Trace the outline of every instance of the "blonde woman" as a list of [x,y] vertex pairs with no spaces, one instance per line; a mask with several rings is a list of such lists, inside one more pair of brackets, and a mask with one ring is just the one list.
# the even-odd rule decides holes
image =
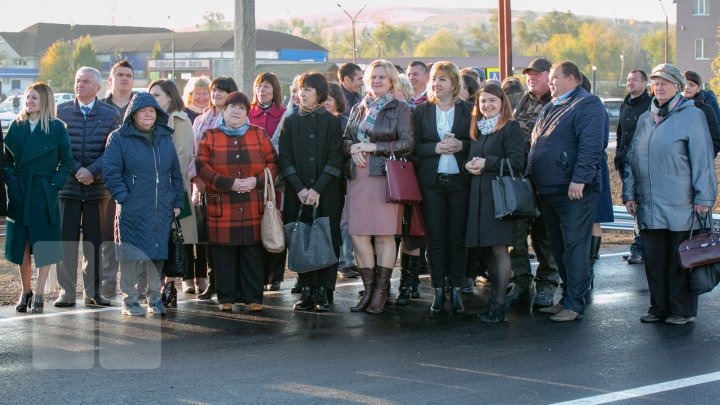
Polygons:
[[[15,311],[22,312],[42,313],[44,304],[43,293],[51,265],[62,260],[60,217],[58,210],[58,195],[74,165],[69,138],[64,123],[56,118],[54,97],[51,88],[45,83],[37,82],[29,85],[25,92],[25,105],[18,119],[12,123],[5,138],[4,168],[6,176],[8,198],[7,233],[5,248],[5,259],[18,265],[22,284],[22,294]],[[38,268],[35,298],[31,289],[31,254]]]
[[204,76],[199,77],[193,77],[189,79],[184,88],[182,99],[184,100],[185,106],[184,111],[190,120],[191,124],[193,124],[196,118],[204,113],[204,112],[210,105],[210,80]]

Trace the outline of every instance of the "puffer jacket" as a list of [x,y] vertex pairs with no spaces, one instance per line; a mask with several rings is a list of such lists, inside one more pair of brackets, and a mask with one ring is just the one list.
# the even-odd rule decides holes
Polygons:
[[694,204],[712,207],[716,199],[717,185],[711,141],[706,119],[703,113],[693,105],[693,101],[681,98],[677,105],[656,126],[652,118],[652,113],[649,111],[640,116],[630,148],[627,155],[623,179],[623,202],[634,200],[637,204],[637,221],[640,229],[667,229],[671,231],[686,231],[691,230]]
[[[390,142],[395,141],[393,152],[397,158],[413,153],[415,142],[411,110],[407,103],[393,99],[379,112],[369,140],[370,143],[375,143],[377,148],[373,155],[370,155],[369,168],[371,176],[385,176],[385,161],[390,155]],[[353,107],[349,120],[344,133],[344,149],[346,154],[350,155],[350,147],[354,144],[359,142],[357,135],[360,123],[364,120],[366,110],[361,102]]]
[[[152,95],[145,93],[139,93],[130,102],[123,122],[123,126],[111,134],[104,157],[103,172],[107,186],[112,196],[117,202],[115,237],[119,261],[140,260],[167,260],[168,237],[173,219],[173,209],[184,207],[183,182],[178,158],[172,139],[173,130],[167,126],[168,116],[159,106]],[[147,106],[154,106],[157,113],[153,143],[137,130],[133,123],[132,114]]]
[[[57,117],[65,123],[70,140],[72,152],[75,163],[68,179],[60,193],[60,198],[72,200],[95,201],[108,198],[108,193],[102,176],[103,160],[103,155],[109,134],[119,127],[121,118],[116,108],[97,99],[86,118],[83,114],[77,100],[70,101],[60,104],[57,108]],[[94,176],[94,182],[87,186],[82,184],[74,177],[80,167],[86,167]]]

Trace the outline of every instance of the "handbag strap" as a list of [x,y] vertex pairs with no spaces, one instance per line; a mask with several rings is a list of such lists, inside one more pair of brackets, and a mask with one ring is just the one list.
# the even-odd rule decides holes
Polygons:
[[181,226],[179,221],[178,216],[174,216],[174,222],[178,235],[182,237],[183,236]]
[[394,155],[394,150],[395,142],[397,141],[391,141],[390,144],[390,155],[389,159],[394,160],[396,160],[395,153]]
[[504,159],[500,159],[500,169],[498,177],[499,178],[504,176],[504,172],[505,162],[506,159],[502,158]]
[[696,219],[699,226],[698,230],[699,230],[701,234],[704,230],[708,230],[708,232],[713,232],[712,224],[712,220],[708,221],[709,217],[710,217],[710,213],[703,215],[694,211],[694,215],[692,216],[690,234],[689,239],[692,239],[695,228],[694,225]]
[[[268,167],[264,167],[264,177],[263,200],[265,205],[269,201],[275,202],[275,194],[274,181],[272,177],[272,173]],[[270,192],[267,190],[270,189]]]

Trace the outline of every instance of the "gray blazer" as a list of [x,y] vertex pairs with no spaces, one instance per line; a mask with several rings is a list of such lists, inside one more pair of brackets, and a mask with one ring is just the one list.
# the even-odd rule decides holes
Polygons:
[[652,120],[650,111],[644,113],[639,117],[634,137],[627,155],[623,178],[623,202],[635,200],[638,208],[637,219],[640,229],[667,229],[671,231],[686,231],[692,228],[693,204],[712,207],[716,201],[717,183],[713,154],[713,148],[707,123],[702,111],[695,107],[691,101],[681,99],[676,107],[656,125]]

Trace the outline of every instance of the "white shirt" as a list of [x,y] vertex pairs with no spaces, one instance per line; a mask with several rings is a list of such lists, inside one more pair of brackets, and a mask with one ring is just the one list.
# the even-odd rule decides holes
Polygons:
[[[446,132],[451,132],[454,120],[454,114],[455,108],[454,106],[447,111],[443,111],[436,105],[435,109],[436,113],[437,132],[441,139],[443,139]],[[448,174],[459,174],[460,172],[454,155],[450,154],[442,154],[440,157],[437,170],[437,173]]]

